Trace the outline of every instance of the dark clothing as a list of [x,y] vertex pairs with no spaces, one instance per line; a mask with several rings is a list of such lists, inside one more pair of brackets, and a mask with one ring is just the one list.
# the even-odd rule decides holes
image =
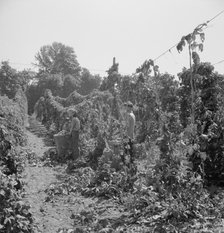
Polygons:
[[74,160],[78,159],[80,154],[79,147],[79,135],[80,125],[80,121],[77,117],[73,117],[71,125],[71,129],[72,143],[71,141],[72,148],[73,158]]
[[[130,161],[131,165],[133,163],[135,158],[134,157],[134,142],[133,140],[129,138],[127,142],[124,143],[124,156],[129,155],[130,157]],[[125,160],[125,158],[122,159],[124,159],[123,163]]]
[[79,147],[79,131],[77,131],[73,130],[71,134],[72,138],[72,143],[71,141],[72,148],[73,158],[74,160],[78,159],[80,154]]

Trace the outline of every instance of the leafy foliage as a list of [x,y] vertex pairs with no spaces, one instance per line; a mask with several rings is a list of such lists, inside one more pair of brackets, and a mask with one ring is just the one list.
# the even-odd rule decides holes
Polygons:
[[[137,225],[149,232],[153,230],[160,232],[193,232],[219,222],[222,216],[223,205],[219,205],[220,199],[217,195],[213,195],[217,200],[212,199],[209,190],[205,189],[206,180],[210,182],[222,173],[222,161],[221,157],[222,149],[222,130],[221,126],[223,109],[219,107],[223,101],[223,77],[212,72],[213,68],[207,63],[195,63],[190,71],[185,69],[180,75],[180,84],[170,74],[161,74],[142,76],[122,77],[111,82],[107,91],[96,91],[87,96],[82,97],[75,93],[68,98],[54,97],[50,95],[43,96],[43,111],[46,111],[46,122],[62,124],[62,114],[74,108],[78,113],[82,123],[81,142],[83,161],[70,162],[67,171],[73,176],[67,184],[56,185],[49,188],[47,192],[51,198],[55,195],[68,195],[72,192],[80,192],[86,197],[97,197],[101,199],[114,200],[125,208],[128,214],[119,219],[108,219],[104,222],[98,221],[96,212],[92,211],[81,212],[74,216],[74,222],[83,226],[77,229],[86,232],[98,232],[102,230],[114,232],[126,224],[130,226]],[[158,146],[161,154],[153,156],[158,160],[147,157],[151,153],[145,153],[143,163],[152,162],[151,166],[144,172],[139,168],[135,162],[140,162],[140,155],[135,154],[138,161],[131,161],[130,146],[126,143],[119,139],[123,138],[122,111],[120,107],[126,100],[131,100],[134,104],[134,110],[137,121],[137,141],[144,145],[145,150],[153,144]],[[190,84],[191,75],[193,71],[193,81],[196,100],[195,105],[195,125],[190,125],[188,119],[191,115],[189,96],[191,92]],[[117,140],[116,148],[109,143]],[[117,108],[119,114],[117,119],[114,113]],[[190,156],[192,163],[187,160]],[[147,146],[147,140],[151,141]],[[135,153],[139,153],[136,148]]]
[[120,154],[113,154],[113,158],[111,160],[105,161],[102,155],[99,159],[99,163],[96,170],[95,175],[93,176],[89,186],[82,191],[83,195],[91,196],[95,196],[105,198],[120,197],[123,192],[131,191],[133,189],[133,185],[136,179],[137,167],[134,161],[132,147],[131,149],[129,144],[125,143],[123,150]]
[[[21,232],[28,233],[32,232],[32,227],[31,227],[33,219],[29,210],[30,207],[25,203],[21,201],[21,197],[23,186],[22,180],[20,178],[20,174],[22,170],[22,158],[18,146],[23,146],[26,144],[26,140],[24,132],[24,126],[26,125],[27,103],[26,97],[22,89],[25,85],[25,81],[19,82],[24,79],[18,79],[18,74],[11,69],[6,63],[5,66],[2,70],[7,70],[6,79],[10,82],[4,83],[3,89],[6,86],[10,92],[6,93],[14,99],[10,99],[6,96],[0,96],[0,110],[1,114],[0,119],[0,207],[0,232],[10,232],[14,233]],[[12,77],[16,80],[11,80]]]
[[18,72],[14,69],[9,66],[8,62],[5,61],[1,63],[0,74],[0,95],[5,95],[9,97],[11,99],[15,96],[16,92],[21,87],[24,92],[25,90],[29,80],[29,76],[28,72],[24,71],[22,72]]
[[101,77],[98,75],[92,75],[87,68],[82,68],[81,77],[81,83],[79,89],[79,93],[83,95],[85,95],[89,94],[95,89],[99,89],[101,82]]
[[8,132],[7,136],[7,140],[16,145],[24,145],[26,141],[25,136],[23,129],[24,126],[26,122],[26,113],[25,115],[26,109],[26,99],[24,99],[24,92],[22,96],[19,90],[19,94],[16,96],[19,97],[20,95],[20,100],[17,99],[16,101],[12,100],[5,96],[3,97],[0,96],[0,113],[1,111],[0,119],[0,123],[4,130],[2,130]]
[[[179,53],[188,45],[190,60],[190,69],[184,69],[179,75],[179,82],[172,76],[168,74],[160,74],[159,68],[152,59],[148,59],[136,70],[136,74],[131,76],[121,76],[118,71],[118,63],[114,63],[108,71],[108,76],[101,82],[101,78],[92,74],[86,69],[80,67],[73,49],[60,43],[55,42],[51,45],[43,46],[36,56],[39,72],[35,76],[36,81],[29,85],[27,93],[31,110],[36,102],[34,109],[37,117],[47,128],[52,134],[61,130],[65,122],[65,118],[70,111],[76,111],[81,121],[80,143],[82,159],[68,163],[67,172],[71,175],[65,183],[59,184],[52,184],[46,191],[47,196],[45,202],[49,201],[57,195],[70,195],[70,193],[80,193],[86,197],[97,197],[101,199],[114,200],[129,213],[114,219],[97,219],[98,212],[85,210],[73,216],[74,223],[82,226],[74,229],[69,232],[117,232],[125,225],[138,225],[147,232],[192,232],[210,224],[216,224],[223,216],[223,203],[215,191],[210,193],[208,186],[213,185],[223,185],[223,147],[223,137],[224,89],[223,76],[214,73],[214,67],[207,63],[201,63],[200,58],[196,50],[203,51],[203,43],[205,39],[204,29],[207,24],[202,24],[195,28],[193,32],[183,37],[176,47]],[[12,117],[17,113],[24,114],[26,108],[18,102],[22,97],[18,91],[19,87],[24,90],[32,75],[28,72],[19,73],[12,69],[5,61],[0,70],[1,84],[1,94],[5,94],[14,99],[10,103],[10,107],[5,106],[8,98],[1,98],[1,123],[5,124],[6,128],[2,127],[2,138],[0,146],[1,177],[0,190],[0,203],[3,209],[0,213],[0,232],[30,232],[32,220],[28,206],[20,202],[19,190],[23,187],[17,176],[18,172],[18,166],[16,152],[11,149],[12,145],[22,143],[22,131],[21,127],[24,123],[23,117]],[[129,100],[134,104],[134,111],[136,118],[136,143],[134,148],[128,140],[124,139],[124,116],[122,105]],[[50,151],[47,160],[53,166],[52,160],[56,155],[56,151]],[[14,134],[12,138],[7,138],[4,133],[5,128]],[[159,150],[149,153],[153,144]],[[141,171],[143,162],[146,168]],[[68,232],[63,229],[58,232]]]
[[36,56],[37,64],[36,64],[39,68],[39,72],[32,78],[32,82],[30,82],[27,90],[27,94],[29,102],[29,113],[33,113],[35,105],[39,98],[44,95],[46,89],[50,89],[53,95],[63,98],[66,98],[75,91],[83,95],[86,95],[90,93],[95,89],[99,88],[101,81],[100,75],[93,75],[85,68],[81,68],[76,57],[75,53],[73,48],[68,46],[63,45],[62,43],[55,42],[49,45],[42,46],[40,50]]
[[21,199],[21,198],[18,192],[15,187],[18,183],[18,181],[12,176],[7,176],[0,172],[0,179],[1,177],[0,186],[0,202],[1,206],[0,215],[0,232],[10,232],[14,233],[21,232],[28,233],[32,232],[31,224],[33,220],[30,212],[29,211],[30,206],[19,200]]
[[[21,159],[18,155],[18,151],[13,148],[15,140],[11,142],[6,138],[10,138],[9,134],[11,134],[11,137],[18,137],[18,135],[13,133],[19,128],[14,128],[14,131],[8,131],[8,127],[10,128],[6,121],[1,121],[2,124],[0,128],[0,207],[1,205],[0,214],[0,232],[10,232],[14,233],[21,232],[28,233],[32,232],[31,224],[33,220],[30,212],[29,211],[30,206],[21,201],[22,182],[19,177],[21,170]],[[19,137],[24,137],[21,134]]]
[[[203,29],[208,25],[205,23],[198,25],[194,30],[193,32],[185,36],[183,36],[181,40],[178,44],[176,48],[177,48],[178,52],[181,52],[186,43],[190,46],[192,50],[195,50],[197,47],[202,53],[203,49],[203,43],[205,39],[205,32],[204,34]],[[198,36],[201,42],[202,43],[198,43],[197,41],[197,38]]]
[[77,61],[75,53],[72,47],[70,47],[58,42],[53,42],[52,45],[48,45],[42,46],[36,56],[37,64],[41,72],[52,74],[61,74],[65,75],[69,74],[79,76],[80,68],[78,61]]
[[129,100],[135,103],[136,108],[134,108],[134,112],[136,116],[137,122],[137,137],[140,142],[144,141],[147,135],[154,139],[160,136],[162,124],[162,122],[170,120],[169,125],[173,128],[172,131],[177,131],[181,129],[179,119],[179,100],[177,96],[178,84],[174,77],[168,74],[159,74],[156,76],[144,76],[141,72],[141,75],[130,77],[126,76],[122,78],[119,90],[119,95],[122,102]]
[[[195,112],[196,138],[194,137],[190,138],[190,143],[194,144],[194,148],[192,152],[189,153],[190,159],[193,163],[194,170],[200,173],[208,183],[220,183],[222,179],[222,171],[223,163],[222,161],[223,141],[222,110],[218,107],[220,106],[219,102],[223,95],[222,87],[223,77],[213,72],[213,67],[208,63],[201,63],[200,65],[194,64],[192,73],[193,79],[194,92],[197,93],[195,97],[196,100],[194,104]],[[185,70],[180,74],[181,86],[179,90],[179,94],[181,97],[181,119],[182,123],[185,127],[189,124],[189,120],[190,115],[189,106],[190,105],[188,96],[190,92],[190,70]]]
[[194,165],[194,169],[198,171],[205,179],[209,184],[214,183],[218,184],[222,183],[222,173],[223,161],[222,157],[223,151],[223,125],[222,109],[218,109],[220,97],[224,95],[220,87],[223,81],[223,77],[217,74],[212,73],[213,67],[210,65],[205,63],[195,68],[196,77],[195,82],[195,86],[198,93],[196,104],[196,114],[197,136],[197,140],[195,143],[199,145],[190,155],[191,161],[192,159]]

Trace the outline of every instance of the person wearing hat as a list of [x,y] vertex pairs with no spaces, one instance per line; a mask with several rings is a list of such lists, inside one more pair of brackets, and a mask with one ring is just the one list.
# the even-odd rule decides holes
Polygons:
[[63,119],[62,130],[66,131],[68,134],[70,132],[71,126],[71,120],[69,116],[70,115],[67,115],[63,117]]
[[70,134],[72,138],[72,142],[71,143],[72,147],[73,159],[76,160],[79,156],[80,155],[79,148],[79,137],[80,125],[80,121],[78,117],[77,116],[77,112],[75,112],[77,111],[73,112],[71,124]]

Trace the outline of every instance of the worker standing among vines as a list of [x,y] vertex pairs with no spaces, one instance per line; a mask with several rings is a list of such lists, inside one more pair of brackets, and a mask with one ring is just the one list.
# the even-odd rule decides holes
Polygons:
[[72,152],[73,158],[75,161],[78,157],[79,159],[80,154],[79,147],[79,137],[80,125],[80,121],[77,115],[77,113],[78,112],[74,111],[72,116],[72,120],[71,125],[70,133],[72,140],[71,144],[72,146]]
[[129,154],[130,156],[130,162],[132,163],[134,160],[133,146],[134,142],[135,132],[135,125],[136,121],[135,116],[133,112],[133,104],[129,101],[125,104],[126,108],[126,114],[125,118],[126,124],[126,135],[128,139],[128,141],[129,142],[125,143],[125,154]]

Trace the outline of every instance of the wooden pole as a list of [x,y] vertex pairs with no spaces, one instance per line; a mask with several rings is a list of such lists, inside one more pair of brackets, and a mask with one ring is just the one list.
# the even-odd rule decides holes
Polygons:
[[189,50],[189,54],[190,70],[190,77],[191,93],[191,124],[193,125],[195,120],[195,116],[194,103],[194,91],[193,78],[192,63],[192,55],[191,46],[189,42],[188,46]]

